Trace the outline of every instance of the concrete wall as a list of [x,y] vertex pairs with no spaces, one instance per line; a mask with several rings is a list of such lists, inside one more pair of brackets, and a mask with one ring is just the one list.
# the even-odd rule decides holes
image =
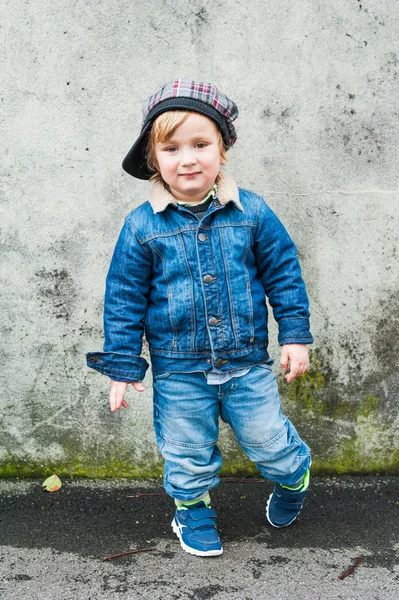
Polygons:
[[[398,426],[399,279],[398,140],[398,14],[387,0],[290,1],[144,0],[2,1],[1,73],[2,162],[0,220],[1,268],[0,474],[20,476],[56,470],[59,474],[152,476],[162,472],[151,423],[151,377],[145,377],[146,393],[129,392],[130,408],[112,416],[108,409],[108,379],[85,367],[85,351],[102,349],[102,304],[106,271],[124,216],[147,198],[148,185],[123,173],[120,163],[139,130],[141,101],[165,82],[177,76],[212,81],[233,98],[239,106],[238,141],[230,153],[228,170],[240,184],[261,194],[282,219],[298,245],[311,302],[314,344],[310,374],[288,387],[280,377],[285,409],[314,450],[314,468],[320,472],[399,471]],[[229,431],[223,428],[221,445],[225,456],[225,473],[254,472],[237,448]],[[278,365],[278,347],[274,341],[271,349]]]

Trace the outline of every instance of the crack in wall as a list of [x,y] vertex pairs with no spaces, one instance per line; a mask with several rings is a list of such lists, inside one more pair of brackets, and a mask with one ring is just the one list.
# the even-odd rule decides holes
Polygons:
[[316,190],[309,192],[301,192],[279,191],[266,191],[264,195],[277,195],[300,196],[310,196],[318,194],[338,194],[347,195],[370,194],[399,194],[399,190],[355,190],[351,191],[341,190]]

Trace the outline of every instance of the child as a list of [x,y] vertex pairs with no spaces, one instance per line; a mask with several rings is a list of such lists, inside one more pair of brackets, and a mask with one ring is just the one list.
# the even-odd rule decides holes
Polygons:
[[266,508],[267,520],[275,527],[286,527],[297,518],[309,489],[310,450],[282,411],[268,351],[267,310],[265,300],[266,294],[279,327],[279,342],[282,347],[281,362],[288,383],[308,369],[307,344],[313,341],[309,328],[308,301],[294,245],[282,224],[259,195],[239,187],[219,169],[236,138],[233,122],[239,114],[236,105],[212,85],[178,79],[165,85],[144,103],[141,134],[123,161],[123,168],[134,177],[153,181],[149,200],[128,214],[117,242],[107,277],[104,310],[105,337],[104,352],[87,353],[88,365],[111,378],[110,411],[128,406],[123,397],[130,382],[137,391],[145,391],[141,383],[149,364],[140,356],[144,330],[150,348],[153,382],[154,423],[157,441],[165,462],[164,488],[175,501],[176,511],[172,526],[186,552],[199,556],[214,556],[223,553],[215,522],[216,513],[210,504],[209,490],[219,483],[218,473],[223,461],[217,445],[219,417],[231,426],[241,447],[263,476],[276,482]]

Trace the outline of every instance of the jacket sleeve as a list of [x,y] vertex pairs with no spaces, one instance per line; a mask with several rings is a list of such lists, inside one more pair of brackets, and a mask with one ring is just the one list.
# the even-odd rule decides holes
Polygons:
[[306,344],[314,342],[310,331],[309,314],[309,303],[294,243],[278,218],[266,204],[263,199],[259,197],[259,203],[254,246],[258,272],[279,328],[278,340],[280,345],[297,343]]
[[105,338],[103,352],[91,352],[87,354],[87,365],[117,381],[142,381],[149,365],[147,361],[140,356],[142,348],[142,339],[144,331],[144,320],[147,308],[151,283],[151,257],[143,248],[129,222],[126,219],[115,248],[106,280],[106,288],[104,302],[104,334]]

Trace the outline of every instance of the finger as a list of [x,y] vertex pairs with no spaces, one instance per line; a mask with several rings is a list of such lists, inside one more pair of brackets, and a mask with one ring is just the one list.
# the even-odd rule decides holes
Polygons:
[[297,378],[301,377],[303,374],[303,373],[300,369],[295,373],[291,372],[285,376],[285,377],[289,383],[290,382]]
[[281,367],[285,370],[288,368],[289,353],[288,350],[287,350],[283,348],[281,355],[280,362]]
[[300,363],[297,376],[300,376],[304,374],[308,369],[308,367],[309,365],[305,363]]
[[115,393],[113,402],[111,408],[111,412],[116,412],[120,407],[123,400],[123,396],[118,395],[118,391],[115,392]]
[[296,377],[300,374],[300,367],[299,363],[292,362],[290,366],[290,371],[289,373],[285,375],[285,379],[289,382],[290,382]]
[[117,411],[121,406],[124,400],[124,396],[127,387],[127,383],[121,382],[112,382],[111,385],[110,400],[111,412]]
[[143,386],[141,382],[131,382],[132,386],[138,391],[141,392],[145,391],[145,387]]
[[117,409],[115,407],[116,405],[116,388],[115,386],[111,386],[110,395],[110,408],[111,412],[113,412]]
[[308,372],[309,366],[309,361],[307,360],[303,362],[301,366],[302,374],[304,374],[307,370]]
[[128,402],[124,400],[122,400],[121,405],[122,406],[125,408],[129,407],[128,406]]
[[287,382],[289,383],[295,379],[296,375],[295,375],[291,372],[290,372],[284,376]]
[[116,392],[116,397],[115,410],[119,410],[124,401],[125,402],[124,398],[126,388],[123,386],[118,386]]

